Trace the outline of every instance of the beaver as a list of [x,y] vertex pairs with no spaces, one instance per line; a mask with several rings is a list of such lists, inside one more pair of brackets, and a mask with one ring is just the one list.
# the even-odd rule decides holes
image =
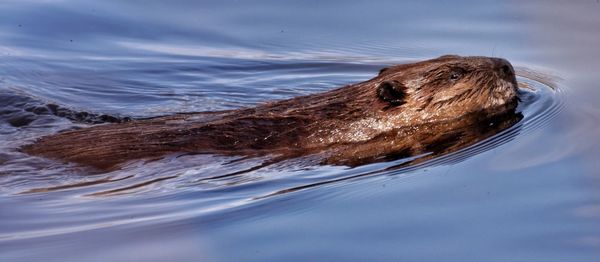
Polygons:
[[434,59],[392,66],[382,69],[373,79],[324,92],[261,104],[255,107],[222,111],[187,113],[101,125],[49,135],[21,148],[26,153],[67,162],[72,162],[106,170],[115,169],[132,160],[161,158],[169,154],[189,153],[250,156],[272,155],[281,159],[315,154],[323,157],[321,163],[326,164],[354,166],[373,162],[382,161],[435,151],[439,152],[464,143],[459,142],[465,137],[476,138],[483,134],[490,135],[488,126],[493,126],[494,121],[508,124],[496,125],[504,128],[515,123],[519,118],[512,117],[518,103],[518,88],[513,67],[507,60],[493,57],[445,55]]

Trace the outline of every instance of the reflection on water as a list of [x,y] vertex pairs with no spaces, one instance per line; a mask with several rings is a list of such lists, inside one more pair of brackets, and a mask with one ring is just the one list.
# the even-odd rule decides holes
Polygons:
[[[363,259],[427,261],[452,258],[460,262],[482,256],[497,261],[527,260],[548,261],[592,261],[599,256],[598,203],[598,138],[600,110],[595,102],[598,97],[598,20],[596,3],[463,1],[442,3],[425,1],[417,3],[340,1],[289,3],[268,0],[255,2],[199,1],[63,1],[5,1],[0,7],[0,208],[0,261],[208,260],[213,261],[266,260]],[[232,109],[317,92],[368,79],[388,65],[434,57],[449,53],[505,57],[518,67],[521,102],[515,114],[501,120],[498,128],[467,129],[478,134],[438,151],[352,167],[319,165],[310,155],[276,162],[266,157],[248,157],[182,154],[147,162],[133,162],[121,169],[107,172],[20,154],[16,149],[44,135],[85,127],[94,123],[188,112]]]

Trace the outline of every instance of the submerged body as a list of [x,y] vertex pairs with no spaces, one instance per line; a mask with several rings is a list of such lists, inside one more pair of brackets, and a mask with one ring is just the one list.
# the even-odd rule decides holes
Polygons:
[[517,84],[513,68],[508,61],[500,58],[443,56],[438,58],[421,62],[394,66],[381,70],[377,76],[367,81],[339,88],[331,91],[268,103],[252,108],[225,111],[182,114],[91,127],[44,137],[22,149],[25,153],[107,169],[111,169],[132,160],[157,158],[173,153],[205,153],[249,156],[271,154],[284,158],[312,154],[323,154],[323,163],[353,165],[419,154],[433,150],[442,144],[460,145],[462,138],[480,135],[489,131],[489,121],[513,124],[517,119],[505,116],[514,116],[517,103]]

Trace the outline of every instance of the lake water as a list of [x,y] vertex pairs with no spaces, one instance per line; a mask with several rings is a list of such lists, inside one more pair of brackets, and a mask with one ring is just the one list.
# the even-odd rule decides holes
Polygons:
[[[395,1],[143,1],[5,0],[0,2],[0,261],[330,261],[334,260],[459,261],[600,261],[600,3],[596,1],[421,1],[412,4]],[[149,163],[137,162],[115,171],[99,173],[87,168],[24,155],[15,150],[41,136],[88,125],[39,110],[42,105],[55,104],[64,112],[86,112],[136,118],[197,111],[232,109],[326,90],[369,79],[385,66],[451,54],[505,57],[518,68],[518,81],[528,88],[520,109],[525,118],[512,128],[473,147],[408,168],[400,160],[354,167],[301,165],[291,161],[220,179],[206,179],[258,166],[266,159],[203,155],[172,157]]]

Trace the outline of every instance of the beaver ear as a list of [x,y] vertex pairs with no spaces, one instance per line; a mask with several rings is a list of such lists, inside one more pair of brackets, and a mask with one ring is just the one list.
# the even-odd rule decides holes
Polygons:
[[399,82],[394,80],[395,81],[385,81],[379,84],[377,88],[377,95],[381,100],[389,103],[394,106],[397,106],[405,103],[404,99],[406,95],[406,88],[403,84]]

